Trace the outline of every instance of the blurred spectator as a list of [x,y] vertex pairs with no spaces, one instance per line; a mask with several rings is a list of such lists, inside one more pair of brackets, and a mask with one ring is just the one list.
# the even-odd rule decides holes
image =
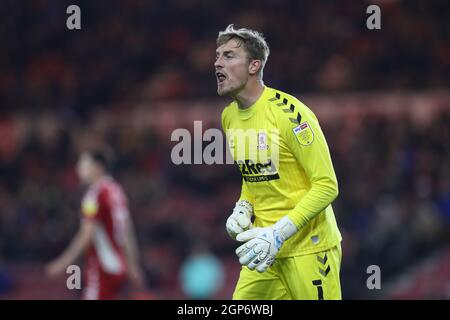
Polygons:
[[222,287],[224,279],[224,271],[221,261],[206,249],[206,244],[198,244],[193,249],[193,251],[187,259],[183,263],[181,267],[180,281],[187,299],[212,299],[218,291]]

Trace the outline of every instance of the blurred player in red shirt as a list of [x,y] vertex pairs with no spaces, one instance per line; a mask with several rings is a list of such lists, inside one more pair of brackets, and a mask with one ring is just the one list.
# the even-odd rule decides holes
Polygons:
[[85,268],[81,270],[84,280],[83,299],[93,300],[112,299],[118,298],[128,279],[137,289],[142,290],[144,286],[143,274],[138,262],[138,250],[132,222],[129,212],[126,196],[122,188],[109,174],[110,165],[106,153],[99,151],[92,151],[81,154],[77,166],[77,173],[81,182],[89,187],[83,198],[81,208],[81,224],[78,232],[66,250],[56,259],[47,265],[46,271],[51,276],[55,276],[64,272],[69,265],[73,264],[82,253],[86,251]]

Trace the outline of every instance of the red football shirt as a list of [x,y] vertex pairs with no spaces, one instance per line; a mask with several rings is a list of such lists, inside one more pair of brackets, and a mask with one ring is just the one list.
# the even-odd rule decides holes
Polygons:
[[127,237],[127,222],[129,218],[129,213],[127,199],[122,187],[110,176],[106,176],[90,187],[83,198],[81,214],[83,219],[94,219],[96,223],[95,233],[92,241],[87,250],[87,262],[88,268],[98,268],[98,272],[114,275],[122,275],[126,273],[126,264],[125,253],[123,248]]

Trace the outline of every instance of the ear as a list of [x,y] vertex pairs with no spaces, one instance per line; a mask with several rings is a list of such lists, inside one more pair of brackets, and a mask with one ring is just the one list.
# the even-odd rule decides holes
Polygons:
[[260,69],[262,65],[262,64],[261,60],[251,60],[249,66],[249,74],[251,75],[255,75]]

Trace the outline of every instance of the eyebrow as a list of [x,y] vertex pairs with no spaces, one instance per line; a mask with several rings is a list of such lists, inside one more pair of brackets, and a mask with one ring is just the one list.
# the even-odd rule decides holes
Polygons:
[[[234,51],[232,50],[227,50],[222,52],[224,53],[222,54],[234,53]],[[216,55],[220,54],[220,52],[218,51],[216,51]]]

